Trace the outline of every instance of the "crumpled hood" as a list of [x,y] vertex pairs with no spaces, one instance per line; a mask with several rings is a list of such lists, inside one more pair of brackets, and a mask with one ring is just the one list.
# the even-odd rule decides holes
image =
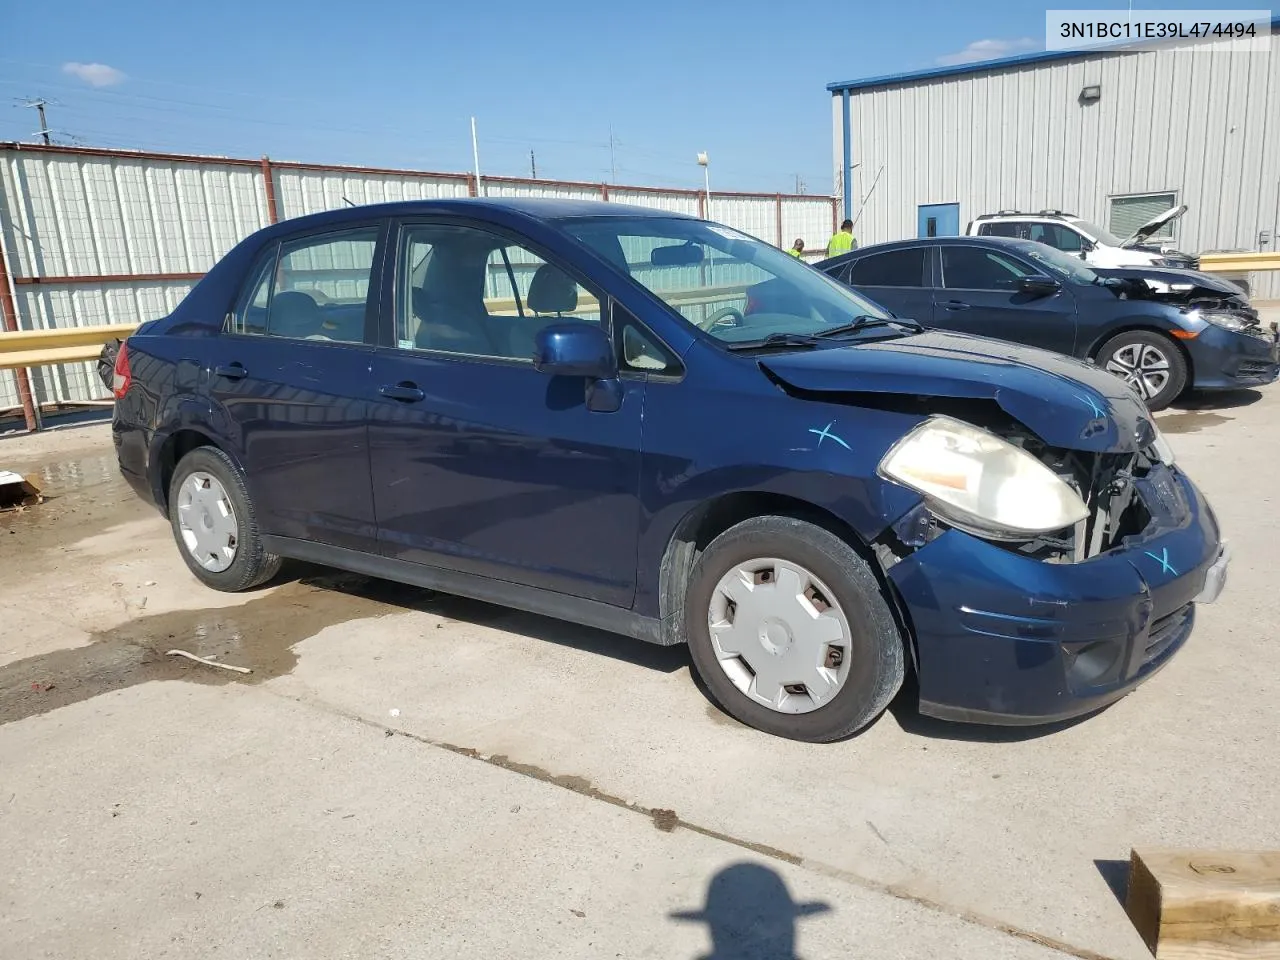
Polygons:
[[1188,207],[1184,204],[1165,211],[1140,226],[1127,238],[1122,243],[1122,247],[1131,247],[1145,240],[1166,224],[1182,216],[1187,211]]
[[1147,281],[1149,286],[1158,293],[1185,294],[1187,301],[1205,297],[1245,298],[1244,292],[1240,287],[1228,280],[1212,274],[1191,270],[1141,266],[1143,267],[1092,268],[1098,275],[1129,280]]
[[758,363],[784,384],[808,392],[893,394],[993,400],[1007,413],[1052,446],[1098,452],[1130,452],[1147,447],[1155,437],[1150,415],[1140,399],[1118,378],[1090,364],[1047,351],[991,339],[930,330],[914,336],[866,344],[765,356]]

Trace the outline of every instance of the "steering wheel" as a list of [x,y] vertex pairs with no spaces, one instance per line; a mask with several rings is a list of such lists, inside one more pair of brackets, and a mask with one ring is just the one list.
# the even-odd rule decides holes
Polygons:
[[[745,317],[741,310],[735,307],[725,307],[716,311],[709,317],[699,324],[700,328],[707,331],[720,324],[737,327],[745,325]],[[732,323],[724,323],[730,318],[734,318]]]

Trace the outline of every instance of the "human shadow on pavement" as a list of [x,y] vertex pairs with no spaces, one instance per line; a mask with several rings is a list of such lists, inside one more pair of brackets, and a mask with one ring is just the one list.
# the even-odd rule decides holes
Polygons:
[[600,655],[664,673],[674,673],[690,664],[686,646],[665,647],[596,629],[463,597],[300,562],[289,562],[272,584],[293,581],[413,610],[430,613],[451,620],[498,629]]
[[782,877],[773,869],[757,863],[741,862],[726,867],[713,876],[709,884],[704,909],[669,913],[672,920],[706,923],[712,944],[712,953],[701,955],[697,960],[796,960],[796,923],[799,918],[830,912],[832,908],[825,902],[794,902]]

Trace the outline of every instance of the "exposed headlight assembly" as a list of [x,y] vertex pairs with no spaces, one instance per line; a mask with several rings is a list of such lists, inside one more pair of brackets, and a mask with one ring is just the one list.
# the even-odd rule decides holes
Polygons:
[[877,469],[881,476],[920,492],[933,512],[959,528],[993,539],[1014,539],[1059,530],[1086,518],[1089,511],[1076,491],[1033,456],[983,429],[946,416],[934,416],[915,427],[888,451]]
[[1172,448],[1165,437],[1159,429],[1155,427],[1155,438],[1152,445],[1152,449],[1159,461],[1168,466],[1172,466],[1175,462],[1175,456]]
[[1242,332],[1247,330],[1254,325],[1251,321],[1236,315],[1228,313],[1220,313],[1204,311],[1193,311],[1199,318],[1214,325],[1231,331]]

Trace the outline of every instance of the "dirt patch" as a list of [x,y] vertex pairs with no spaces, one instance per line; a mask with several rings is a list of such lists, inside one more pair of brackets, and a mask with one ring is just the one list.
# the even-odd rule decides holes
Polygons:
[[[96,635],[90,645],[24,659],[0,668],[0,724],[36,715],[110,691],[153,680],[185,680],[213,685],[234,682],[256,684],[291,671],[298,660],[292,646],[330,625],[383,615],[408,607],[424,609],[438,597],[425,590],[354,575],[324,573],[291,583],[238,607],[177,611],[139,618]],[[206,658],[252,669],[252,673],[240,674],[165,655],[169,649],[181,649]]]
[[1169,434],[1181,434],[1198,432],[1206,427],[1215,426],[1235,419],[1207,410],[1189,410],[1182,412],[1170,414],[1159,418],[1157,422],[1161,432]]

